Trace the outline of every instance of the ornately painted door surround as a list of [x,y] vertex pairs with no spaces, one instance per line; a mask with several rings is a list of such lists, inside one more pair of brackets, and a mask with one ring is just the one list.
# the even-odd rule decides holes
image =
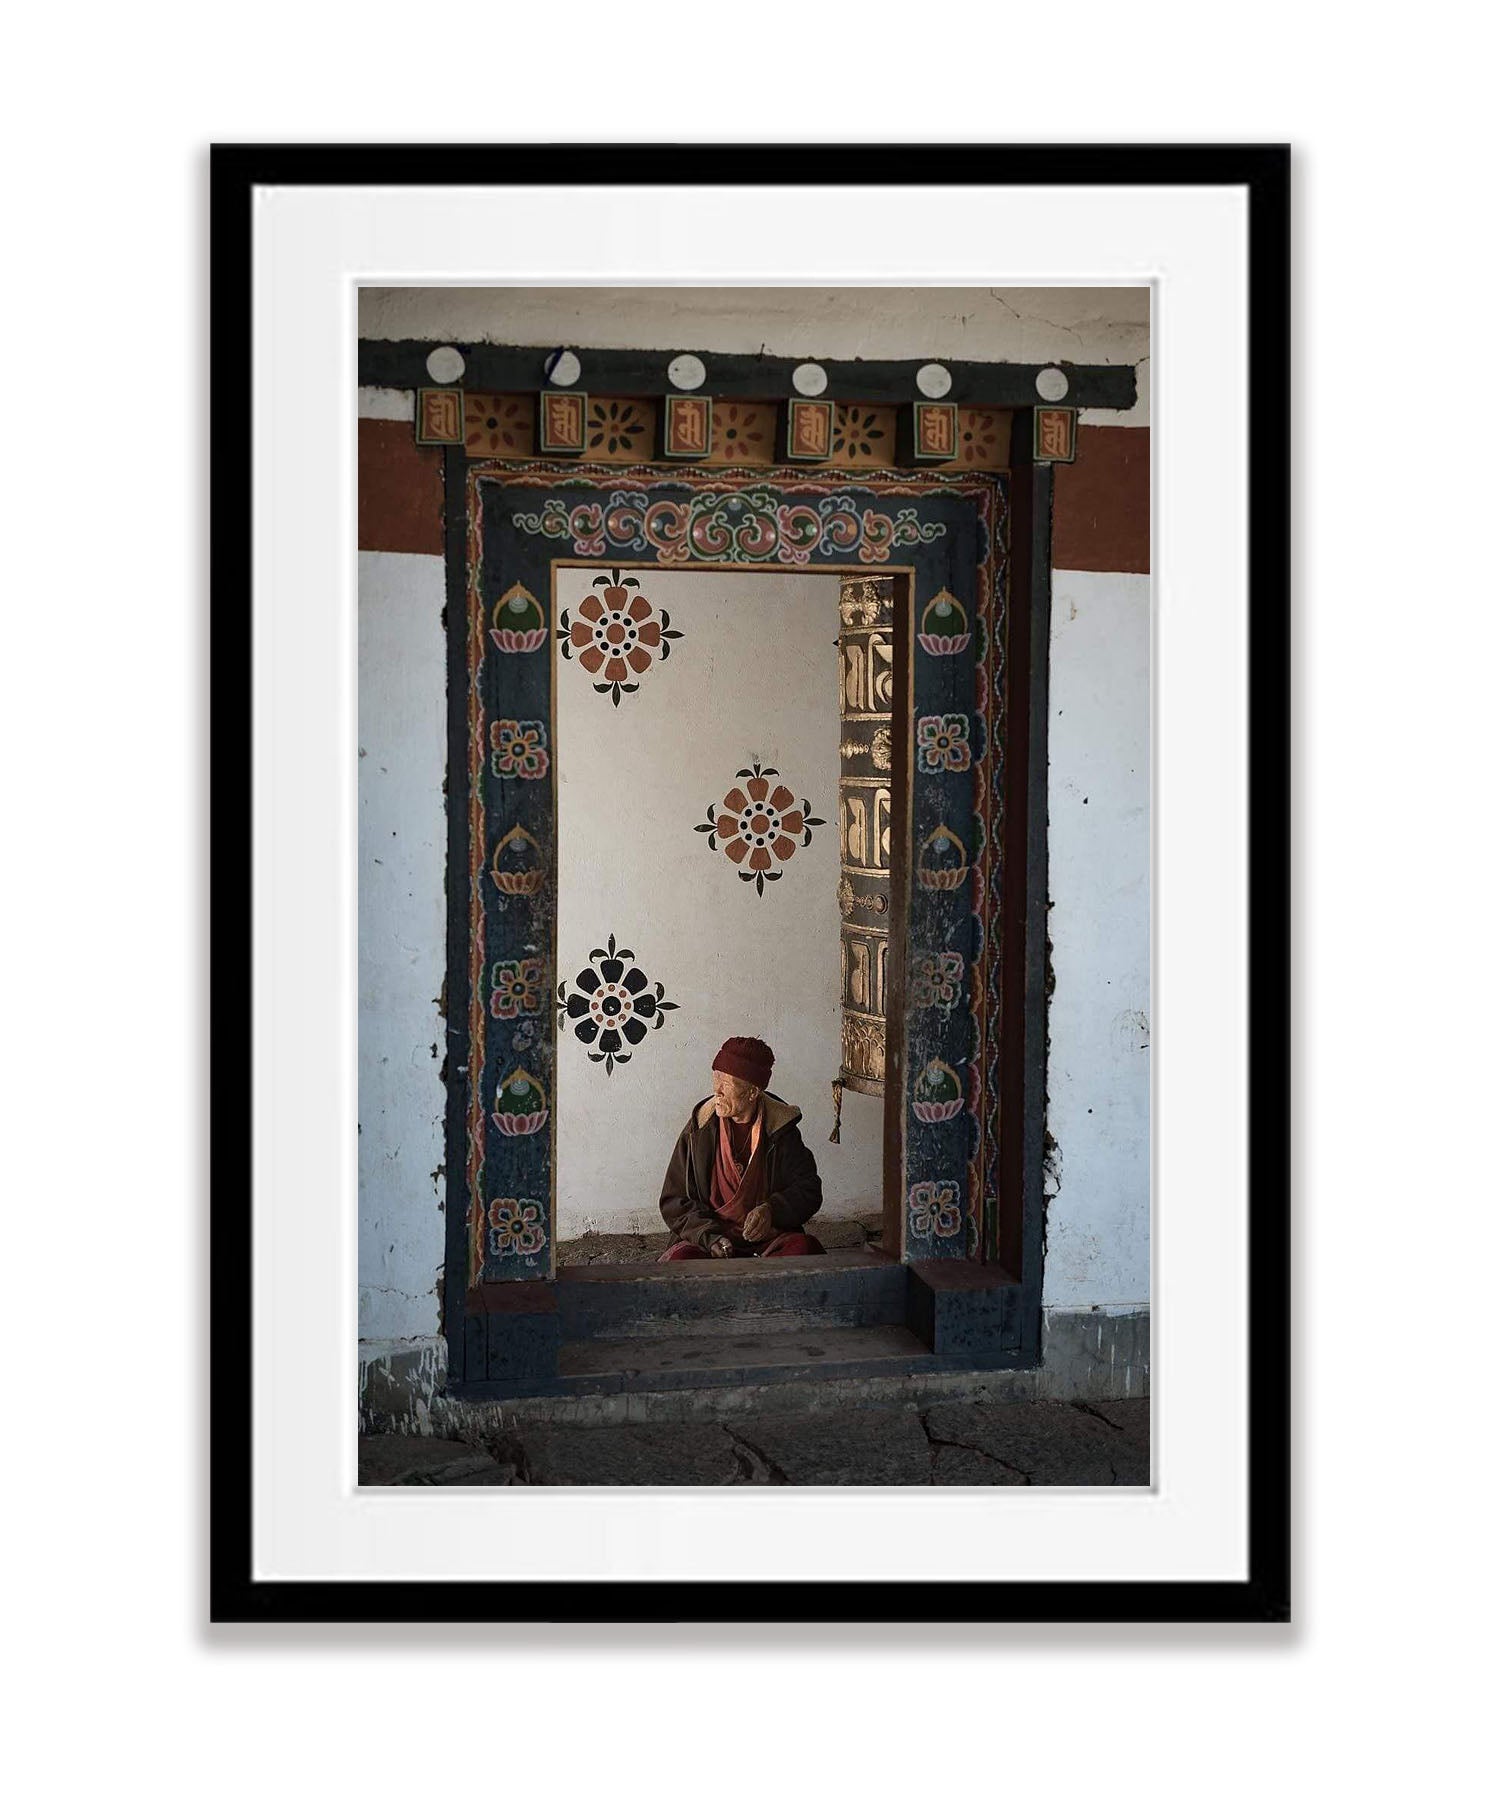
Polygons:
[[555,1068],[558,1051],[580,1051],[556,1031],[556,812],[553,728],[558,622],[553,576],[560,565],[596,566],[611,586],[657,569],[843,569],[905,576],[907,816],[904,825],[908,961],[900,1101],[904,1157],[899,1253],[940,1292],[1011,1287],[1004,1306],[990,1311],[1010,1348],[1036,1335],[1024,1327],[1025,1298],[1040,1296],[1040,1217],[1023,1224],[1018,1186],[1020,1118],[1015,1082],[1006,1096],[999,1012],[1020,990],[1008,978],[1001,922],[1029,885],[1006,860],[1025,857],[1027,821],[1006,816],[1027,789],[1006,762],[1007,670],[1013,654],[1010,477],[972,474],[799,472],[469,462],[447,458],[450,668],[448,1294],[450,1377],[465,1387],[509,1375],[544,1386],[548,1355],[533,1356],[554,1273]]

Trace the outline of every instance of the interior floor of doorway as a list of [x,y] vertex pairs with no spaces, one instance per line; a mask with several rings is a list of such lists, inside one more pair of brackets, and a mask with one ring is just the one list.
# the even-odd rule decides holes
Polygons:
[[[662,1230],[654,1233],[606,1233],[590,1232],[558,1243],[557,1256],[558,1267],[655,1262],[670,1242],[670,1232]],[[809,1228],[827,1250],[853,1249],[880,1243],[882,1225],[881,1214],[876,1211],[841,1220],[813,1219]]]

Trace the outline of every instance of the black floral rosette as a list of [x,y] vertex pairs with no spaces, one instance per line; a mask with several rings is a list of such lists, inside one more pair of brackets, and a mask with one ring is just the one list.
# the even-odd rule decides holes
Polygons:
[[574,1036],[587,1047],[590,1061],[604,1064],[606,1074],[632,1058],[630,1049],[644,1040],[649,1030],[660,1029],[666,1012],[677,1009],[677,1003],[665,1001],[663,983],[652,983],[636,962],[633,951],[617,946],[614,934],[609,935],[607,946],[591,950],[588,965],[573,978],[571,995],[566,980],[558,985],[559,1030],[571,1025]]

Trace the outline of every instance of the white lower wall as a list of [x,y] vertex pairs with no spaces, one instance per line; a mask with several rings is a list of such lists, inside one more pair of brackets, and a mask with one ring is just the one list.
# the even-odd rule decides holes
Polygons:
[[359,1324],[361,1338],[402,1338],[439,1330],[436,1284],[443,1264],[443,1022],[438,1011],[445,961],[443,780],[445,765],[444,569],[439,556],[368,552],[359,556]]
[[1054,1140],[1043,1288],[1048,1306],[1145,1304],[1150,1298],[1150,576],[1054,570],[1050,678],[1049,852],[1050,930],[1055,985],[1049,1008],[1048,1128]]

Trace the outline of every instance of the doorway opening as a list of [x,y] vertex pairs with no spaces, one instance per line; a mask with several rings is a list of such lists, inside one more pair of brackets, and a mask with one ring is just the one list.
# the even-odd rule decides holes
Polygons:
[[[493,1398],[631,1377],[631,1340],[652,1340],[662,1377],[718,1379],[757,1348],[741,1337],[750,1319],[790,1357],[784,1324],[845,1334],[810,1349],[806,1367],[944,1358],[997,1367],[1034,1352],[1041,1251],[1017,1225],[1018,1059],[1014,928],[1027,838],[1006,731],[1010,684],[1024,664],[1012,609],[1007,477],[871,470],[854,480],[795,471],[470,463],[464,471],[465,532],[450,543],[450,833],[450,997],[466,994],[466,1033],[450,1079],[449,1346],[454,1391]],[[690,1110],[707,1095],[712,1054],[726,1036],[762,1037],[778,1054],[770,1090],[799,1108],[823,1177],[828,1221],[879,1219],[879,1236],[822,1257],[681,1264],[575,1262],[572,1251],[605,1223],[652,1228],[665,1162]],[[714,1354],[675,1343],[697,1332],[734,1337]]]
[[893,757],[891,696],[905,685],[893,658],[909,612],[908,577],[810,569],[670,569],[573,563],[557,568],[556,708],[559,1010],[556,1074],[558,1267],[655,1261],[670,1239],[657,1205],[677,1134],[709,1094],[709,1063],[725,1038],[756,1036],[776,1051],[770,1092],[801,1113],[797,1129],[817,1160],[823,1203],[808,1227],[829,1250],[880,1244],[888,1198],[899,1212],[900,1158],[885,1168],[892,845],[907,818],[906,759]]

